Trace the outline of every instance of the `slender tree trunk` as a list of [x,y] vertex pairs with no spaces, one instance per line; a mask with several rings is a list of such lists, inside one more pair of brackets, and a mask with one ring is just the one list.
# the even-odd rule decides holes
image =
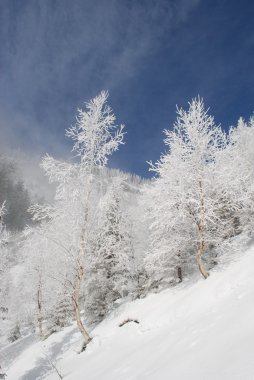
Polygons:
[[209,276],[209,273],[206,271],[202,262],[202,258],[204,254],[205,250],[205,215],[204,196],[203,189],[201,180],[199,181],[200,197],[200,201],[201,205],[200,212],[200,220],[198,224],[199,237],[198,248],[198,252],[196,258],[196,259],[198,266],[200,272],[205,279]]
[[41,277],[39,277],[39,279],[37,291],[37,310],[38,312],[37,321],[39,333],[40,338],[42,339],[43,337],[42,319],[42,301],[41,284]]
[[91,340],[91,338],[88,333],[82,321],[80,311],[80,301],[79,303],[80,295],[80,288],[84,273],[83,267],[80,263],[79,265],[76,277],[75,279],[73,296],[72,297],[74,305],[75,316],[78,327],[84,339],[85,345],[87,345]]
[[182,282],[183,279],[182,274],[182,269],[179,265],[179,267],[177,267],[177,275],[180,283],[181,282]]
[[81,234],[79,252],[79,257],[77,261],[77,272],[74,284],[74,289],[72,299],[73,299],[75,315],[77,324],[80,331],[84,339],[85,347],[92,339],[88,333],[82,321],[80,311],[80,289],[82,281],[84,274],[84,269],[83,264],[85,253],[85,245],[87,244],[86,233],[87,224],[88,216],[88,203],[89,193],[88,191],[86,202],[84,213],[84,222]]
[[181,262],[181,252],[180,250],[177,254],[178,260],[178,265],[176,269],[177,269],[177,276],[179,280],[179,282],[182,282],[183,280],[183,276]]

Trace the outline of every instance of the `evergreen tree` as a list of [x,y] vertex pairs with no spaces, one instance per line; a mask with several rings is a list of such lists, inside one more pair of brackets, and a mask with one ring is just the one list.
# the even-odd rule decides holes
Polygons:
[[88,279],[85,284],[85,307],[88,315],[92,321],[100,320],[112,307],[116,300],[125,297],[134,290],[134,255],[132,243],[131,228],[131,224],[127,213],[123,211],[122,207],[123,193],[123,184],[121,178],[116,178],[101,201],[100,214],[100,222],[98,231],[95,235],[95,242],[91,259],[90,271]]
[[27,212],[31,202],[29,194],[25,187],[23,182],[19,177],[17,173],[17,165],[11,160],[4,156],[0,155],[0,201],[1,205],[5,200],[6,215],[5,216],[5,223],[8,230],[15,231],[20,231],[24,229],[26,225],[31,223],[31,215]]

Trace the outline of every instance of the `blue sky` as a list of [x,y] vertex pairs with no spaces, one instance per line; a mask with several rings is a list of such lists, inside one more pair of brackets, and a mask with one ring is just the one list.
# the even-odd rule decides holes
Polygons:
[[149,176],[147,161],[156,161],[164,149],[162,129],[171,127],[175,119],[176,104],[187,108],[187,102],[197,95],[202,96],[216,119],[226,129],[237,122],[239,115],[249,119],[254,109],[254,2],[250,0],[181,0],[175,1],[163,0],[0,0],[0,129],[1,133],[0,146],[2,151],[19,149],[30,157],[48,152],[58,158],[70,158],[71,142],[64,136],[65,129],[75,122],[76,109],[103,89],[109,90],[110,96],[109,102],[117,117],[117,121],[126,125],[126,144],[112,158],[109,165],[144,176]]

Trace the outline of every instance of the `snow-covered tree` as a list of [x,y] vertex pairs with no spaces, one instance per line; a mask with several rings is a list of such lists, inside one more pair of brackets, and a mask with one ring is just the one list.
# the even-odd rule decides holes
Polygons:
[[172,265],[181,266],[181,259],[185,257],[187,253],[195,253],[198,267],[203,277],[207,279],[208,273],[203,264],[202,260],[205,253],[211,248],[219,244],[223,235],[223,221],[220,214],[221,183],[218,179],[220,175],[216,172],[217,166],[216,164],[221,152],[226,147],[226,137],[221,128],[214,123],[214,118],[206,111],[202,100],[198,98],[193,100],[189,105],[189,110],[177,109],[178,118],[172,130],[164,130],[166,137],[164,141],[168,150],[155,165],[151,165],[151,170],[155,171],[157,175],[150,190],[150,209],[152,220],[151,226],[152,244],[152,253],[148,259],[148,265],[154,265],[155,261],[163,270]]
[[[19,243],[19,254],[20,258],[18,274],[13,284],[13,289],[10,294],[11,302],[10,311],[12,315],[12,318],[19,318],[19,322],[27,320],[30,315],[32,315],[32,322],[40,338],[45,337],[43,323],[47,316],[48,306],[50,303],[50,298],[51,286],[50,279],[47,277],[48,273],[48,266],[46,254],[47,252],[47,244],[46,239],[42,234],[43,228],[40,226],[32,228],[27,228],[24,232],[22,242]],[[18,308],[18,314],[16,311]]]
[[[254,172],[253,168],[254,160],[253,148],[254,140],[254,120],[251,118],[247,124],[241,117],[236,127],[231,127],[227,139],[227,143],[224,148],[218,154],[214,169],[215,177],[213,185],[215,189],[213,198],[217,199],[218,206],[217,213],[220,223],[217,223],[219,227],[223,226],[220,230],[222,239],[216,250],[219,256],[226,253],[230,255],[237,250],[242,249],[243,239],[244,235],[246,244],[252,235],[254,215]],[[237,235],[242,234],[241,238]]]
[[0,154],[0,205],[5,201],[5,224],[8,230],[15,231],[19,231],[24,229],[26,225],[31,222],[31,216],[27,210],[31,202],[29,193],[25,187],[23,182],[18,173],[18,167],[14,160]]
[[0,313],[6,314],[7,310],[6,305],[6,300],[8,293],[8,278],[9,274],[8,245],[10,237],[10,235],[6,228],[4,221],[4,217],[6,212],[5,206],[5,202],[3,202],[3,203],[0,207],[0,265]]
[[56,331],[57,331],[62,328],[68,326],[73,319],[73,306],[71,300],[71,296],[66,292],[58,291],[57,296],[57,302],[54,309],[53,308],[52,328]]
[[67,130],[66,135],[74,140],[73,149],[81,160],[75,164],[69,164],[58,161],[46,155],[41,165],[51,182],[57,182],[57,188],[54,208],[36,205],[31,209],[37,219],[47,219],[51,221],[50,227],[59,225],[63,227],[60,236],[51,234],[51,239],[55,241],[62,250],[69,263],[69,269],[72,274],[68,280],[72,285],[72,299],[77,323],[86,345],[91,339],[81,319],[80,306],[81,287],[88,263],[87,259],[91,252],[91,238],[96,210],[96,170],[106,165],[108,160],[108,156],[118,149],[119,145],[123,143],[124,134],[122,124],[119,128],[115,123],[115,117],[113,112],[107,104],[108,93],[104,91],[86,104],[86,109],[78,111],[77,121],[76,125]]
[[4,201],[2,205],[0,207],[0,246],[4,246],[7,242],[9,238],[9,234],[6,230],[6,227],[4,223],[4,215],[6,214],[5,201]]
[[228,166],[227,171],[225,174],[225,179],[227,179],[228,188],[228,192],[238,205],[236,212],[234,213],[235,221],[240,231],[248,229],[250,232],[253,228],[254,222],[254,152],[253,148],[254,144],[254,118],[252,117],[247,124],[241,117],[236,128],[231,128],[229,134],[229,140],[230,142],[229,147],[225,154],[225,159],[232,163],[232,165]]
[[8,340],[12,343],[21,338],[21,335],[19,323],[17,320],[12,326],[9,332]]
[[170,193],[167,193],[167,182],[162,183],[162,178],[158,179],[144,189],[143,199],[146,206],[145,211],[146,218],[149,222],[148,230],[150,231],[148,238],[149,243],[148,254],[145,260],[145,264],[148,275],[147,283],[148,289],[168,286],[182,281],[183,276],[187,265],[189,270],[193,264],[192,257],[195,248],[193,243],[194,225],[181,216],[167,199]]
[[127,212],[123,209],[124,189],[124,181],[120,176],[113,179],[106,193],[101,199],[98,212],[99,212],[98,231],[94,232],[95,240],[93,247],[92,255],[90,259],[90,272],[87,280],[85,283],[85,292],[84,296],[87,315],[94,321],[99,320],[110,310],[113,304],[117,299],[125,297],[133,291],[135,270],[134,255],[132,241],[132,227],[130,219]]

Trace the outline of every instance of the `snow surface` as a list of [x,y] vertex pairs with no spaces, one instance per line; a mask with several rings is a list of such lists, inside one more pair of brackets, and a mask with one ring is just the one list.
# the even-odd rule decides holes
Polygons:
[[[159,294],[152,294],[143,299],[124,304],[112,313],[92,331],[93,339],[84,353],[77,354],[80,343],[80,337],[74,325],[53,335],[43,342],[36,341],[31,336],[10,345],[0,352],[1,363],[8,375],[7,380],[33,380],[40,379],[55,380],[59,378],[49,362],[48,358],[54,362],[66,380],[208,380],[254,380],[254,248],[252,248],[223,270],[219,268],[205,281],[201,279],[195,283],[184,283],[177,287],[164,291]],[[119,328],[119,324],[128,318],[137,319],[140,323],[130,322]]]

